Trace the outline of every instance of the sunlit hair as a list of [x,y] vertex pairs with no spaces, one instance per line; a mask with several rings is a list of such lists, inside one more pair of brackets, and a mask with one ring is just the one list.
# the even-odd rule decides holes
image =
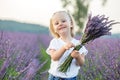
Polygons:
[[[73,18],[72,17],[68,12],[64,11],[57,11],[59,12],[55,12],[52,17],[56,14],[57,13],[63,13],[67,14],[70,19],[72,25],[71,30],[71,36],[74,37],[74,29]],[[59,34],[55,32],[52,22],[52,18],[50,20],[50,28],[49,26],[50,30],[50,31],[53,36],[54,37],[59,38],[61,36]]]

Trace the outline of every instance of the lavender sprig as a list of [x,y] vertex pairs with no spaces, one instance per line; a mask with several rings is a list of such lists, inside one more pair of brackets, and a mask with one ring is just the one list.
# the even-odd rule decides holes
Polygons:
[[[110,35],[111,34],[110,30],[112,29],[111,26],[115,24],[120,23],[120,22],[116,22],[113,20],[109,20],[109,17],[105,17],[105,15],[100,15],[102,16],[99,15],[92,17],[91,13],[88,18],[88,23],[87,21],[86,27],[83,34],[81,40],[80,38],[80,43],[82,43],[78,45],[72,50],[78,50],[84,45],[90,41],[91,41],[105,35]],[[72,59],[71,55],[70,53],[68,57],[62,65],[60,65],[59,70],[60,71],[64,73],[66,72],[69,67],[71,63],[73,58]]]

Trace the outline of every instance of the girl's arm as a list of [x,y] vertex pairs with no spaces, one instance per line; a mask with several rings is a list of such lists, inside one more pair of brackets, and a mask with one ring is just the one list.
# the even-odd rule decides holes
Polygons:
[[66,49],[63,47],[62,46],[59,50],[51,49],[49,51],[50,55],[52,60],[56,61],[59,60],[65,51]]
[[49,50],[50,55],[52,60],[56,61],[59,60],[66,50],[70,49],[72,47],[76,47],[72,44],[74,43],[69,42],[64,45],[59,49],[58,50],[52,49]]

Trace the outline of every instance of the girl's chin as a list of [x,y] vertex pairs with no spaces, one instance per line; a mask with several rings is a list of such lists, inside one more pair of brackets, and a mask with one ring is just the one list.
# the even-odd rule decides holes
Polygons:
[[58,32],[61,34],[64,34],[68,31],[66,30],[62,30]]

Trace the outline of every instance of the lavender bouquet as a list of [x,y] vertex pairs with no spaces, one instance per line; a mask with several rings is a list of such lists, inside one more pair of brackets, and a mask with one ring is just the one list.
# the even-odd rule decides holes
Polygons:
[[[108,17],[105,17],[105,15],[98,15],[93,17],[92,18],[91,13],[88,18],[88,23],[87,21],[86,27],[83,34],[81,39],[80,40],[80,44],[76,46],[73,50],[79,50],[82,46],[86,44],[90,41],[93,41],[95,39],[105,35],[110,35],[111,33],[112,32],[108,32],[112,29],[111,26],[120,22],[116,22],[113,20],[108,20]],[[69,54],[68,58],[65,60],[66,61],[61,64],[63,65],[60,65],[59,70],[60,71],[64,73],[66,72],[69,67],[71,63],[73,58],[72,59],[71,54]]]

